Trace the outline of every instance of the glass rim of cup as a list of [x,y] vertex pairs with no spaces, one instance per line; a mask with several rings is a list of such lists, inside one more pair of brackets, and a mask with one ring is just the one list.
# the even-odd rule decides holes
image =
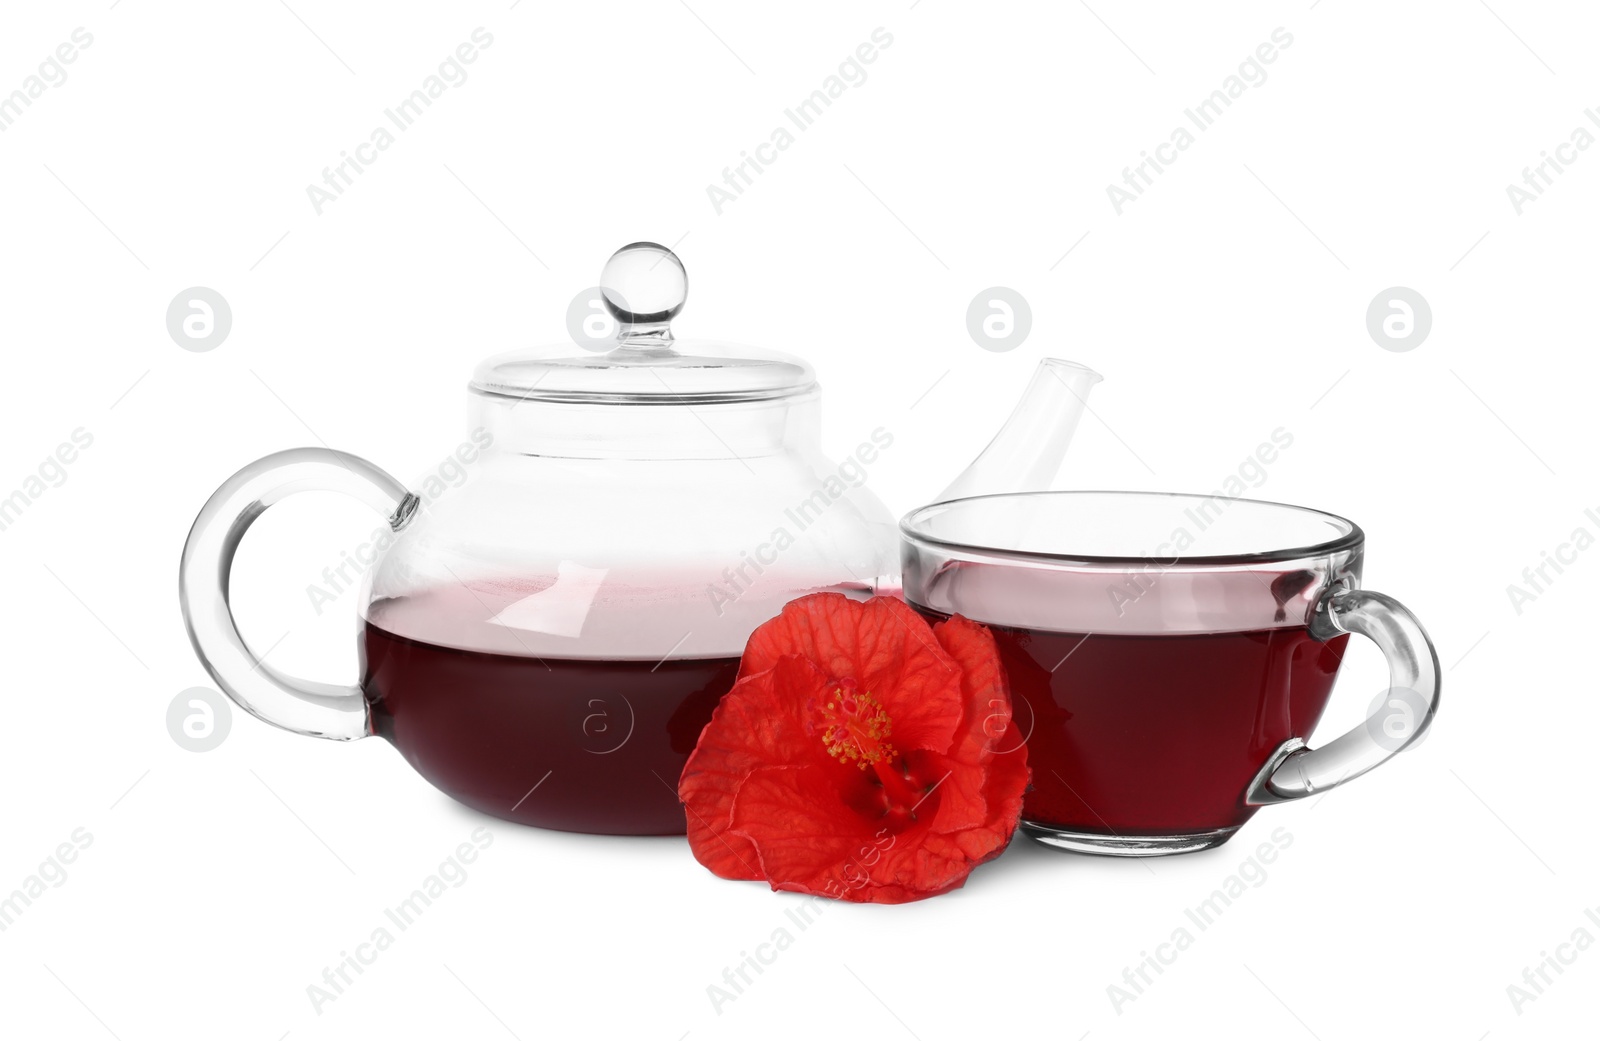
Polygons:
[[1333,537],[1315,542],[1230,553],[1158,555],[1163,567],[1222,567],[1284,562],[1358,552],[1364,544],[1365,533],[1353,520],[1323,510],[1275,501],[1201,493],[1105,489],[1073,489],[988,493],[927,504],[908,512],[898,525],[904,539],[924,546],[1020,562],[1125,568],[1158,559],[1156,554],[1123,553],[1109,554],[1014,548],[970,539],[941,536],[928,531],[928,523],[940,514],[998,500],[1027,500],[1104,497],[1125,501],[1140,499],[1151,501],[1225,502],[1229,508],[1240,505],[1291,514],[1320,521],[1339,531]]

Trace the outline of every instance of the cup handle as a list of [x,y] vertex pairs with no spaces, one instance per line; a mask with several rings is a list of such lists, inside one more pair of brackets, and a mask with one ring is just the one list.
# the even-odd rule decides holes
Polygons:
[[230,606],[230,576],[235,553],[247,529],[272,505],[295,492],[311,490],[337,491],[356,498],[389,515],[390,526],[397,531],[411,518],[420,501],[386,472],[358,457],[329,449],[304,448],[279,452],[255,461],[234,474],[212,495],[198,515],[186,541],[181,561],[179,597],[185,623],[198,658],[223,691],[250,714],[292,732],[337,740],[353,740],[369,733],[368,711],[360,687],[302,680],[280,672],[252,652],[239,631]]
[[1320,748],[1310,749],[1301,738],[1291,738],[1276,750],[1246,790],[1245,804],[1255,806],[1291,801],[1330,790],[1378,766],[1419,738],[1430,725],[1436,712],[1440,693],[1440,671],[1437,655],[1422,625],[1408,609],[1392,598],[1373,591],[1338,588],[1322,596],[1309,627],[1312,635],[1324,641],[1345,633],[1361,634],[1379,645],[1390,667],[1390,690],[1402,693],[1417,722],[1398,738],[1384,730],[1385,716],[1381,708],[1367,721]]

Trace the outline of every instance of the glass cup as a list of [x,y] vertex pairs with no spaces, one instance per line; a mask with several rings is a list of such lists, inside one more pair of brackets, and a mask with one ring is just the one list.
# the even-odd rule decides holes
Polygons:
[[[984,495],[925,506],[901,521],[905,598],[934,619],[958,613],[991,627],[1010,680],[1017,742],[1026,742],[1034,780],[1023,804],[1022,828],[1040,842],[1077,852],[1129,856],[1182,853],[1221,845],[1263,805],[1322,793],[1377,766],[1420,737],[1436,712],[1440,683],[1437,655],[1418,620],[1393,598],[1360,588],[1364,533],[1351,521],[1311,509],[1218,495],[1085,491]],[[1389,661],[1390,688],[1366,723],[1314,750],[1306,745],[1329,699],[1350,632],[1374,640]]]

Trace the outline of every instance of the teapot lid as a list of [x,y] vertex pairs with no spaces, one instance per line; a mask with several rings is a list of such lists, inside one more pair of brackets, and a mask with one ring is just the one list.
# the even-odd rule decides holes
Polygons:
[[[484,360],[476,369],[469,388],[476,393],[530,400],[616,404],[701,404],[781,398],[804,392],[816,386],[814,370],[793,356],[736,344],[674,338],[669,324],[685,306],[688,279],[683,264],[669,248],[652,242],[636,242],[620,248],[605,264],[597,290],[576,297],[568,321],[571,343],[507,352]],[[598,337],[594,319],[603,319],[600,304],[611,317]]]

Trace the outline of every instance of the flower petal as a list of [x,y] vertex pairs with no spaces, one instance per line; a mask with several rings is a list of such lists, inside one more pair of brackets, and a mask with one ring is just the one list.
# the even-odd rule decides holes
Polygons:
[[[981,861],[999,853],[1009,843],[1020,815],[1022,799],[1031,778],[1024,735],[1016,732],[1009,686],[992,634],[987,628],[958,614],[934,626],[935,636],[961,670],[963,717],[958,739],[948,752],[953,761],[985,765],[987,770],[974,772],[951,766],[950,780],[955,781],[942,806],[934,828],[941,833],[952,833],[967,827],[989,826],[993,841],[967,836],[967,848],[990,847],[978,855]],[[975,811],[982,816],[975,822],[971,816]]]
[[827,693],[826,677],[810,662],[793,655],[780,658],[771,669],[740,678],[722,699],[685,766],[678,785],[679,798],[685,806],[688,839],[695,857],[715,874],[728,879],[763,880],[757,852],[747,839],[728,832],[735,794],[751,772],[768,764],[793,762],[806,753],[807,746],[815,746],[815,756],[826,759],[819,739],[806,735],[802,713],[808,700]]
[[749,641],[741,665],[741,675],[769,669],[780,655],[795,653],[811,660],[833,680],[853,677],[862,689],[872,693],[886,707],[893,722],[892,741],[900,748],[948,748],[960,723],[959,668],[934,636],[927,622],[901,601],[884,596],[857,602],[837,593],[817,593],[790,602],[778,616],[759,627]]
[[957,667],[960,675],[962,716],[957,731],[957,740],[948,749],[949,755],[968,763],[980,763],[998,747],[1009,747],[1006,737],[1012,717],[1009,687],[992,634],[984,627],[957,614],[933,627],[934,637]]
[[972,863],[955,843],[941,843],[942,853],[933,853],[926,844],[930,827],[925,823],[895,834],[856,813],[819,812],[822,808],[840,803],[838,764],[819,764],[800,767],[769,767],[754,772],[736,795],[732,830],[752,841],[772,889],[826,896],[853,902],[902,903],[942,893],[962,885]]
[[[862,603],[837,594],[815,594],[793,602],[751,636],[737,681],[706,726],[679,782],[693,853],[722,878],[767,880],[771,887],[861,902],[899,903],[944,893],[962,885],[973,867],[1001,853],[1015,832],[1029,775],[1025,748],[1013,725],[1009,690],[992,636],[983,626],[957,616],[934,628],[901,601],[880,597]],[[872,736],[860,756],[831,757],[838,744],[824,720],[837,721],[832,702],[853,684],[888,721],[887,745]]]

